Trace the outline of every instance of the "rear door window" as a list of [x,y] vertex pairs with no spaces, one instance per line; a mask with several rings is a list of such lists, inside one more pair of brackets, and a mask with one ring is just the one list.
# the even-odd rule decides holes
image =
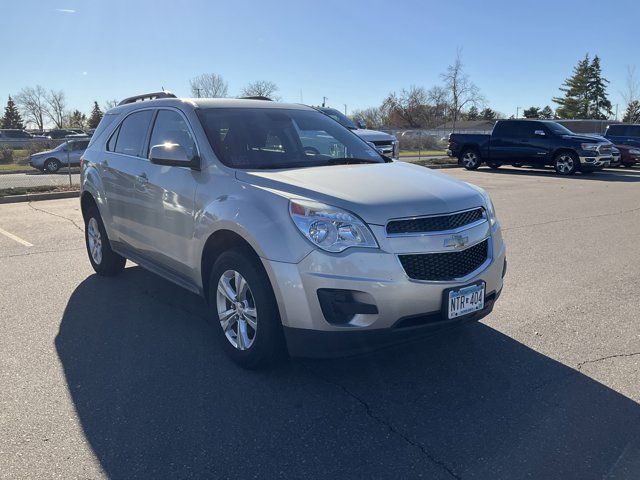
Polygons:
[[506,121],[508,122],[502,122],[496,125],[495,129],[494,134],[500,137],[509,138],[515,138],[520,136],[520,128],[521,122]]
[[152,114],[152,110],[145,110],[133,113],[126,117],[120,126],[114,150],[117,153],[133,156],[141,156],[144,143],[147,135]]
[[640,137],[640,125],[631,125],[627,127],[627,131],[626,135],[630,137]]
[[622,125],[610,125],[607,131],[607,135],[614,136],[621,136],[625,135],[625,132],[626,126]]

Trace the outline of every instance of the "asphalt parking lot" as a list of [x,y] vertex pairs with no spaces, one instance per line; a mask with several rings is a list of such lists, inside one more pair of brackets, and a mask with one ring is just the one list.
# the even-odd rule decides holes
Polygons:
[[508,246],[509,269],[503,294],[493,313],[482,321],[413,343],[362,356],[328,361],[295,360],[269,372],[245,372],[230,362],[216,343],[202,300],[133,265],[117,278],[100,278],[93,274],[84,247],[78,199],[0,205],[0,479],[37,478],[241,478],[618,479],[640,479],[640,170],[613,170],[588,176],[558,177],[550,171],[503,170],[441,171],[486,188],[492,194]]

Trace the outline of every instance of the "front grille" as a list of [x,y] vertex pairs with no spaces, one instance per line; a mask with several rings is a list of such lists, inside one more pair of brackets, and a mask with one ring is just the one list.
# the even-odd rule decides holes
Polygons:
[[381,146],[379,147],[386,146],[391,147],[393,144],[394,143],[390,140],[378,140],[370,142],[377,146]]
[[476,222],[484,217],[484,212],[482,208],[478,208],[473,210],[447,215],[399,220],[390,221],[387,225],[387,234],[406,234],[432,232],[451,230]]
[[464,277],[479,268],[488,259],[488,239],[462,251],[425,254],[419,254],[399,255],[400,261],[405,271],[410,278],[418,280],[435,281],[449,281]]

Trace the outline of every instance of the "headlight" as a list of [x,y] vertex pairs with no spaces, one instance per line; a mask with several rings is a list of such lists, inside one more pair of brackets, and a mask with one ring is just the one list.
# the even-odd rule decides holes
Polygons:
[[631,149],[630,151],[629,149],[629,154],[634,155],[640,155],[640,150],[638,149]]
[[483,189],[473,184],[466,183],[480,193],[484,200],[485,205],[485,209],[487,213],[487,216],[491,226],[495,226],[497,219],[494,205],[490,197],[487,192]]
[[599,146],[598,144],[590,143],[582,143],[581,146],[582,150],[591,151],[597,151],[597,150]]
[[289,206],[290,215],[300,232],[315,245],[324,250],[331,252],[341,252],[350,247],[357,247],[378,248],[378,245],[372,233],[364,222],[355,215],[347,211],[321,203],[303,200],[291,200]]

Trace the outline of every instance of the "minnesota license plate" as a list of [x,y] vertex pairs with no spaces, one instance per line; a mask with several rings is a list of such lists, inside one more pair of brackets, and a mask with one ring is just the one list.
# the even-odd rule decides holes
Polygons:
[[447,309],[448,313],[448,319],[452,319],[477,311],[484,309],[485,287],[485,282],[460,288],[450,290],[448,294],[448,305]]

